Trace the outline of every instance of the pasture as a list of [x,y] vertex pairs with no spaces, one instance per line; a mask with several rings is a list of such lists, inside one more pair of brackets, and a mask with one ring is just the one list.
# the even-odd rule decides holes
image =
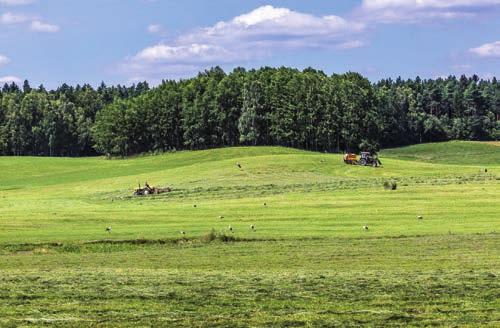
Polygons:
[[[495,326],[500,324],[500,147],[496,144],[465,142],[448,142],[381,151],[382,168],[344,165],[342,155],[316,153],[278,147],[243,147],[136,157],[125,159],[0,157],[0,326],[10,327],[47,325],[65,327],[118,326],[254,327],[267,326]],[[147,181],[152,185],[173,188],[173,192],[156,196],[132,197],[133,189]],[[385,190],[383,184],[388,181],[397,183],[397,190]]]

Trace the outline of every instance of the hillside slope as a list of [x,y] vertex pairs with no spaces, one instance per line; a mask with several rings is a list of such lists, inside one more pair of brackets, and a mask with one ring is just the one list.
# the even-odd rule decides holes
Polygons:
[[[483,166],[431,163],[404,159],[409,150],[405,148],[383,152],[383,167],[376,168],[344,165],[341,155],[316,153],[278,147],[239,147],[131,158],[120,160],[108,160],[101,158],[0,158],[1,201],[0,208],[4,214],[0,220],[0,243],[11,238],[40,240],[67,239],[95,239],[102,235],[98,231],[106,224],[126,224],[111,236],[115,238],[138,236],[174,236],[183,228],[202,234],[213,227],[222,227],[229,222],[215,220],[220,216],[227,216],[235,220],[249,223],[258,221],[275,228],[261,232],[271,236],[288,236],[310,230],[307,234],[311,236],[328,234],[329,229],[341,227],[342,235],[358,234],[357,229],[348,228],[351,224],[360,225],[368,221],[384,221],[388,214],[410,218],[432,208],[443,218],[464,217],[470,212],[473,217],[483,214],[474,225],[470,220],[467,227],[477,231],[490,230],[480,224],[481,220],[489,221],[498,206],[490,206],[498,189],[498,171],[500,164],[488,165],[490,171],[485,174]],[[152,185],[172,187],[174,192],[155,197],[138,198],[132,197],[133,188],[147,181]],[[440,145],[419,146],[428,150],[419,152],[421,158],[431,158],[437,152],[449,151],[439,160],[446,161],[453,156],[455,144],[451,143],[448,148]],[[386,222],[386,229],[375,234],[395,234],[401,230],[397,220],[392,223]],[[387,181],[398,181],[398,190],[392,193],[384,190],[382,185]],[[459,144],[460,148],[469,147],[468,153],[476,153],[478,145],[471,143]],[[462,184],[474,184],[464,200]],[[272,209],[264,209],[260,204],[274,202]],[[454,205],[453,210],[444,210],[439,204]],[[412,225],[413,233],[422,232],[420,227]],[[192,207],[194,203],[204,203],[203,209]],[[342,218],[342,221],[329,222],[330,217]],[[302,222],[293,229],[288,226],[293,222]],[[424,228],[430,233],[435,227],[429,225]],[[489,187],[482,192],[480,188],[485,184]]]
[[[457,173],[457,164],[464,166],[459,173],[477,173],[483,165],[500,166],[500,148],[492,145],[468,142],[451,142],[449,143],[420,145],[383,151],[380,156],[385,167],[376,169],[344,165],[341,155],[316,153],[280,147],[241,147],[190,152],[186,151],[155,156],[147,156],[124,159],[108,160],[101,158],[66,158],[0,157],[0,179],[2,183],[1,189],[71,184],[94,185],[90,188],[102,190],[134,188],[138,182],[148,181],[154,184],[165,184],[185,188],[220,186],[275,184],[279,185],[329,182],[343,178],[350,179],[432,176],[444,176]],[[236,167],[237,162],[242,165],[242,170]]]
[[380,155],[393,158],[416,161],[435,163],[467,165],[500,165],[500,147],[498,143],[475,142],[465,141],[454,141],[448,142],[424,144],[392,149],[383,150]]

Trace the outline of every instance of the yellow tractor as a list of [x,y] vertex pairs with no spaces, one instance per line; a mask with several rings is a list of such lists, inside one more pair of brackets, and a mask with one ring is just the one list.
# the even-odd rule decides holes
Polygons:
[[382,164],[377,155],[373,155],[369,152],[361,152],[360,156],[359,156],[353,153],[348,153],[344,155],[344,163],[352,165],[356,165],[369,166],[377,167]]
[[355,165],[358,163],[358,158],[356,154],[352,153],[346,153],[344,156],[344,163],[348,164]]

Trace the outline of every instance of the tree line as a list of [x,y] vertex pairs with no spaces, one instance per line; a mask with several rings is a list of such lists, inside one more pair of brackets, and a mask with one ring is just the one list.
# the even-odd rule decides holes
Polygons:
[[95,124],[96,115],[106,107],[119,99],[126,99],[136,97],[148,91],[150,86],[144,82],[129,87],[119,86],[108,87],[103,83],[96,89],[89,85],[78,86],[74,87],[64,84],[55,90],[48,91],[42,86],[35,89],[31,88],[29,82],[25,81],[22,89],[14,83],[4,85],[0,92],[0,155],[68,156],[86,156],[99,154],[95,148],[95,141],[92,130]]
[[64,85],[53,91],[47,91],[42,87],[33,90],[26,81],[22,89],[15,84],[5,85],[0,93],[0,154],[8,155],[82,156],[100,154],[125,156],[146,152],[161,152],[185,149],[202,149],[242,145],[280,145],[310,150],[331,152],[364,150],[375,151],[381,147],[390,147],[455,139],[468,140],[498,140],[500,136],[500,85],[496,79],[484,80],[475,75],[424,80],[420,79],[385,79],[373,84],[358,73],[335,74],[331,76],[313,69],[272,68],[266,67],[256,70],[237,68],[227,75],[219,66],[200,73],[194,78],[177,81],[164,81],[157,87],[150,89],[146,81],[130,87],[102,85],[95,89],[88,85],[73,87]]

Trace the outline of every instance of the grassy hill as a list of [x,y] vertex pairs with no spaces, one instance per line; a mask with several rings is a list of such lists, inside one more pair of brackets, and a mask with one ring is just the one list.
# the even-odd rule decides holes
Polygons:
[[455,141],[449,142],[423,144],[393,149],[383,150],[382,156],[415,161],[463,165],[498,165],[500,162],[500,152],[499,150],[500,144],[494,142],[488,143],[464,141]]
[[[140,325],[214,326],[352,325],[419,325],[494,324],[500,320],[498,295],[499,237],[500,148],[496,145],[468,142],[450,142],[386,150],[381,153],[383,167],[377,168],[344,165],[341,155],[316,153],[277,147],[243,147],[110,160],[99,158],[0,158],[0,299],[0,326],[55,324],[59,326]],[[133,188],[146,181],[153,185],[173,187],[173,193],[151,197],[131,197]],[[385,181],[396,181],[398,190],[384,190]]]

